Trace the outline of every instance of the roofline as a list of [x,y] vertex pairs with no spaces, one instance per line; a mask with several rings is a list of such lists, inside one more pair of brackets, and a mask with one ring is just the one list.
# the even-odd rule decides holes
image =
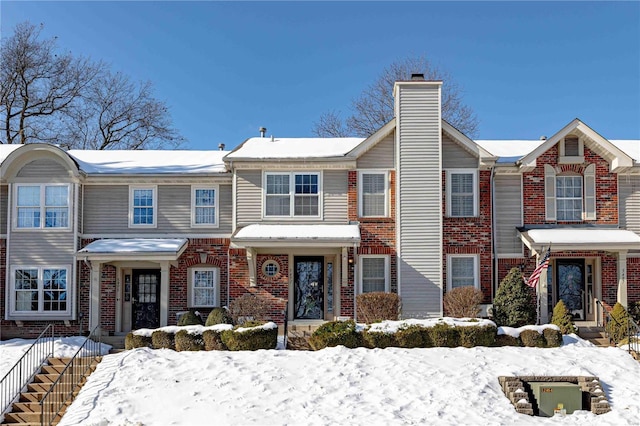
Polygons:
[[498,158],[486,150],[475,142],[444,119],[442,119],[442,130],[454,137],[463,147],[475,155],[481,160],[488,160],[479,162],[490,165],[496,162]]
[[346,156],[351,157],[358,157],[366,152],[374,146],[383,139],[394,131],[396,127],[396,118],[394,117],[387,123],[359,144],[346,154]]

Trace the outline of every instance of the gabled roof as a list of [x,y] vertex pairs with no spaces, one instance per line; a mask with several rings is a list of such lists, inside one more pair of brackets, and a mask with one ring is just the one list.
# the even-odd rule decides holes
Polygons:
[[442,130],[450,136],[453,140],[459,144],[466,150],[481,160],[480,163],[485,164],[495,162],[497,158],[491,153],[466,136],[452,125],[443,119],[442,122]]
[[234,161],[243,160],[264,160],[275,159],[284,160],[307,159],[311,160],[316,159],[329,159],[344,158],[352,149],[366,139],[362,138],[286,138],[254,137],[247,140],[224,157],[224,160],[230,160]]
[[358,145],[351,150],[348,155],[356,158],[367,152],[370,149],[394,131],[396,127],[396,119],[394,118],[383,126],[373,134],[364,140]]

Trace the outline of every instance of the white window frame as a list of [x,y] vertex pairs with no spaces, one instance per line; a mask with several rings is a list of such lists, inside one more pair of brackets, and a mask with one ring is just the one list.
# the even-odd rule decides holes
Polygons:
[[[387,170],[364,169],[358,171],[358,181],[357,185],[358,189],[358,217],[379,218],[386,218],[390,216],[390,202],[389,171]],[[370,175],[368,174],[379,175],[384,175],[384,204],[385,210],[383,215],[365,215],[363,209],[364,205],[363,198],[363,175]]]
[[[478,171],[477,169],[446,169],[446,200],[447,216],[453,218],[474,217],[478,217],[479,213],[479,194]],[[454,215],[452,213],[452,205],[451,201],[452,197],[451,188],[452,188],[451,181],[451,176],[454,174],[471,174],[473,178],[473,212],[472,216]]]
[[[559,153],[558,164],[581,164],[585,162],[584,155],[584,142],[583,138],[573,135],[568,135],[560,141],[559,146]],[[578,156],[567,156],[565,152],[565,142],[567,138],[578,138]]]
[[[275,219],[280,219],[287,218],[297,220],[322,219],[323,213],[323,188],[322,184],[323,180],[323,176],[322,171],[312,171],[300,170],[298,171],[285,172],[267,171],[263,172],[262,181],[263,182],[262,195],[262,216],[264,220]],[[316,175],[318,179],[318,191],[317,195],[318,199],[318,215],[295,215],[295,200],[296,196],[295,191],[295,175]],[[274,175],[289,176],[289,196],[290,200],[289,207],[289,215],[267,215],[267,176]],[[284,196],[287,194],[277,194],[280,196]]]
[[[561,175],[555,175],[555,182],[556,188],[555,193],[556,215],[556,220],[563,222],[579,222],[583,221],[585,214],[585,184],[583,175],[571,174],[565,174]],[[557,187],[559,180],[563,180],[567,178],[579,178],[581,183],[580,194],[581,207],[579,211],[580,213],[578,218],[570,219],[559,219],[560,214],[559,203],[560,200],[577,200],[577,197],[559,197]]]
[[[211,228],[219,228],[219,185],[193,185],[191,188],[191,227],[204,228],[202,227]],[[214,190],[214,206],[196,206],[196,190]],[[196,212],[198,207],[203,207],[207,208],[210,207],[214,208],[215,215],[214,216],[215,223],[196,223]]]
[[[189,279],[188,288],[188,308],[211,308],[220,306],[220,267],[202,266],[194,266],[189,269],[188,275]],[[213,289],[214,295],[214,304],[210,305],[195,304],[195,274],[200,271],[214,272],[214,280],[215,280]]]
[[[13,192],[13,197],[14,201],[13,212],[12,229],[17,231],[44,230],[71,230],[72,215],[71,202],[70,184],[60,184],[54,183],[50,184],[28,183],[18,183],[14,185]],[[39,205],[30,207],[32,208],[40,208],[40,215],[39,226],[27,227],[18,227],[18,214],[19,210],[18,201],[18,191],[20,187],[39,187]],[[53,208],[67,208],[67,226],[63,227],[46,227],[46,212],[48,207]],[[46,187],[65,187],[67,190],[67,202],[66,206],[48,206],[45,204],[46,198]]]
[[[48,265],[44,266],[24,265],[12,265],[11,268],[9,282],[9,319],[30,319],[55,318],[67,318],[71,316],[73,303],[72,292],[73,282],[71,274],[71,265]],[[44,271],[49,269],[66,270],[66,310],[58,310],[44,311]],[[38,311],[22,311],[16,309],[17,296],[16,281],[16,270],[34,269],[38,271]]]
[[[129,218],[129,228],[157,228],[158,199],[158,193],[156,185],[129,185],[129,208],[128,212]],[[134,192],[137,190],[152,190],[153,204],[152,202],[153,214],[153,224],[135,224],[134,221]]]
[[384,292],[390,292],[390,255],[373,255],[369,254],[367,255],[360,255],[358,264],[359,288],[359,294],[363,294],[363,272],[364,264],[363,260],[373,258],[384,258],[385,274],[385,287]]
[[474,261],[474,283],[473,287],[480,290],[479,269],[479,254],[447,254],[447,291],[452,291],[453,278],[452,269],[453,259],[466,258],[472,258]]

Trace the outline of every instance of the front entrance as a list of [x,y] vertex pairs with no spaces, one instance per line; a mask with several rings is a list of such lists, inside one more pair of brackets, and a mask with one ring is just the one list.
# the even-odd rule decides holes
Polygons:
[[132,272],[133,281],[132,290],[132,325],[133,329],[146,328],[158,328],[160,324],[160,270],[152,269],[134,269]]
[[[557,300],[562,300],[565,304],[567,308],[573,315],[575,320],[587,320],[585,316],[586,312],[585,307],[592,302],[586,300],[585,281],[585,263],[584,259],[557,259],[556,265]],[[591,287],[591,293],[593,293],[592,285]]]
[[324,267],[324,257],[320,256],[294,256],[294,319],[324,319],[324,279],[323,275]]

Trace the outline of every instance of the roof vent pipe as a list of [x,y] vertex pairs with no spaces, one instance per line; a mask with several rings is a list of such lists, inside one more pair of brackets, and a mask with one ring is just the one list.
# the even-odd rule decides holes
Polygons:
[[544,135],[539,138],[542,142],[543,141],[547,140],[547,136]]
[[425,81],[424,74],[420,73],[412,73],[411,76],[411,80],[413,81],[418,80]]
[[218,148],[221,152],[222,151],[225,149],[225,144],[223,143],[219,143]]
[[260,137],[264,138],[267,130],[265,127],[261,127],[259,128],[260,136]]

